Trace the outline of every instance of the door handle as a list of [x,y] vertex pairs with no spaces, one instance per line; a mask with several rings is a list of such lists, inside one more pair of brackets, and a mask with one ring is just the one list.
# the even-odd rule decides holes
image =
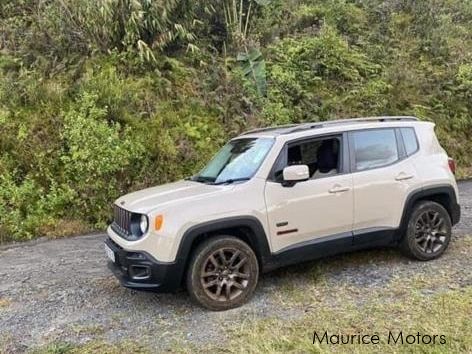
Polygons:
[[333,193],[332,194],[345,192],[350,190],[350,188],[348,187],[344,187],[337,185],[334,186],[334,187],[328,190],[329,193]]
[[415,176],[411,175],[410,175],[403,172],[402,172],[396,177],[395,178],[396,181],[401,181],[411,179]]

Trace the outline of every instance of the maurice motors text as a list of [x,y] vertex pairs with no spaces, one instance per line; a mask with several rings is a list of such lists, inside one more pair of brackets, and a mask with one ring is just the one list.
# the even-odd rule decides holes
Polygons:
[[384,343],[396,345],[411,344],[438,345],[442,345],[446,344],[446,336],[437,334],[427,334],[418,332],[414,333],[405,333],[402,331],[388,331],[385,335],[375,334],[370,334],[358,333],[354,334],[328,333],[327,331],[321,332],[314,331],[313,336],[313,344],[343,345],[356,344],[375,345]]

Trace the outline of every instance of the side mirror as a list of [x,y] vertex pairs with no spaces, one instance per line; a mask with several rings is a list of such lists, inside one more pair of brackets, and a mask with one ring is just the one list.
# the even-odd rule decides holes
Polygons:
[[293,166],[288,166],[283,169],[283,178],[284,182],[288,182],[293,185],[296,182],[308,180],[310,176],[309,173],[309,169],[307,165],[291,165]]

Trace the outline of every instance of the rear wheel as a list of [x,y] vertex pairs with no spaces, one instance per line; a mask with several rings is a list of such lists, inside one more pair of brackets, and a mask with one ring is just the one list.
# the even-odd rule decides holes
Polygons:
[[187,274],[187,289],[191,297],[201,305],[209,309],[218,311],[234,308],[242,305],[251,297],[257,285],[259,270],[257,259],[252,249],[244,242],[237,238],[230,236],[219,236],[208,240],[198,246],[193,254]]
[[451,231],[452,227],[450,217],[448,213],[442,205],[431,201],[422,201],[415,206],[408,224],[407,232],[402,242],[401,247],[404,253],[409,256],[421,260],[429,260],[437,258],[442,255],[447,248],[451,238]]

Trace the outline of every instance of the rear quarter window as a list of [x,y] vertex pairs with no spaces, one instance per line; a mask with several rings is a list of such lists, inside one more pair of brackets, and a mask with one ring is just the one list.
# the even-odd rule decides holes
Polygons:
[[416,135],[414,128],[401,128],[401,133],[404,144],[406,155],[409,156],[413,154],[417,151],[418,151],[418,143]]

